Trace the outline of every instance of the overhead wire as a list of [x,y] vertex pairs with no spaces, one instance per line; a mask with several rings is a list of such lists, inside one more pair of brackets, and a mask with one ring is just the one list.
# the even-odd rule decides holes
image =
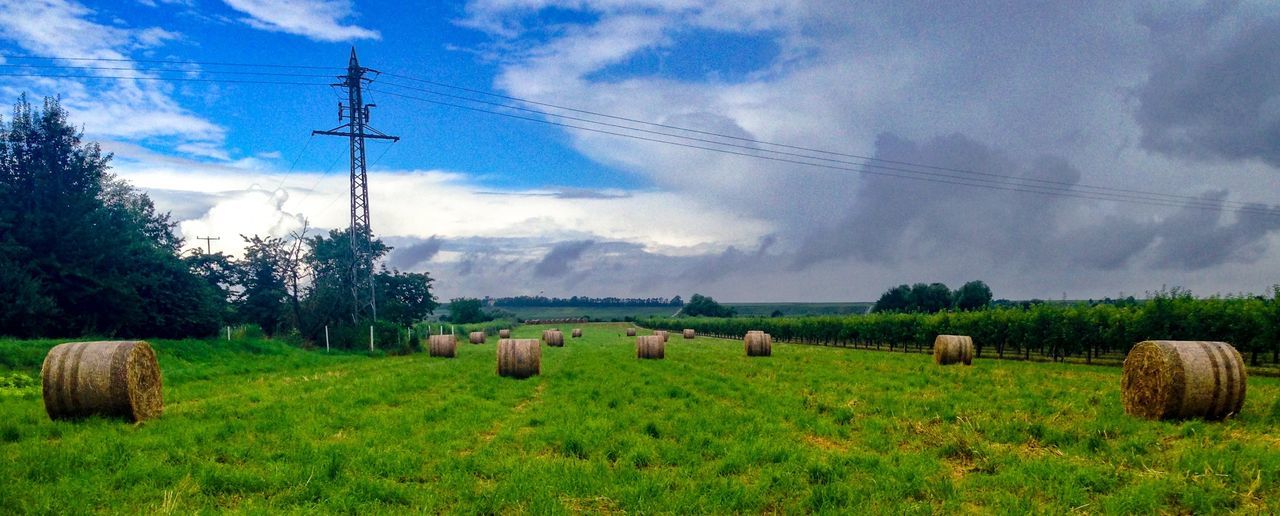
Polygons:
[[643,136],[554,121],[536,117],[519,115],[412,96],[381,89],[382,94],[439,105],[574,129],[650,142],[794,164],[874,175],[943,184],[1075,198],[1093,200],[1134,202],[1147,205],[1167,207],[1189,207],[1212,211],[1230,211],[1280,216],[1280,210],[1270,209],[1260,204],[1254,204],[1233,208],[1226,208],[1214,202],[1205,200],[1185,201],[1133,198],[1115,194],[1065,190],[1033,185],[973,182],[976,179],[933,174],[918,171],[902,170],[913,175],[873,169],[865,164],[846,166],[757,154]]
[[[509,109],[632,131],[742,149],[820,161],[942,177],[960,178],[952,174],[935,174],[901,167],[913,167],[936,171],[981,176],[962,179],[995,184],[1015,184],[1062,191],[1074,191],[1087,190],[1091,193],[1115,196],[1120,200],[1141,199],[1201,203],[1206,201],[1201,197],[1093,185],[1081,183],[1015,176],[862,156],[799,146],[775,143],[671,125],[650,122],[529,100],[462,87],[449,86],[442,83],[414,78],[387,72],[383,75],[411,80],[537,105],[641,124],[678,130],[763,145],[769,145],[815,153],[865,160],[860,162],[828,158],[795,152],[766,149],[738,143],[725,142],[617,124],[497,102],[493,102],[385,81],[380,84],[433,94],[438,96]],[[1223,200],[1222,204],[1237,207],[1247,207],[1254,203]],[[877,163],[887,163],[900,166],[881,165]]]
[[[423,84],[592,116],[730,140],[742,143],[720,141],[619,124],[450,94],[383,80],[380,84],[503,109],[535,114],[540,117],[524,116],[417,97],[383,90],[382,94],[573,129],[773,161],[881,176],[1008,191],[1042,194],[1101,201],[1128,201],[1154,206],[1189,207],[1216,211],[1230,210],[1244,213],[1280,214],[1262,204],[1032,178],[875,157],[761,140],[559,105],[385,71],[381,75]],[[341,67],[264,63],[61,56],[5,55],[5,59],[199,65],[340,71]],[[186,77],[123,76],[123,75],[74,75],[53,73],[0,73],[0,76],[323,86],[327,84],[281,80],[247,80],[220,77]],[[281,76],[281,77],[328,77],[320,74],[254,72],[245,70],[190,70],[149,67],[124,69],[136,72]],[[0,66],[78,70],[125,71],[113,67],[6,64]],[[538,117],[556,118],[627,131],[678,139],[679,142],[565,123]],[[864,160],[859,162],[824,157],[812,154]],[[777,147],[789,152],[759,146]]]

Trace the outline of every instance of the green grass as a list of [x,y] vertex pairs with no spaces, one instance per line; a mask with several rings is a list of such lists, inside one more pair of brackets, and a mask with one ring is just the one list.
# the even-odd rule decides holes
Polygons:
[[[1119,368],[978,360],[973,367],[937,367],[924,355],[777,345],[772,358],[744,358],[739,342],[672,337],[665,360],[638,361],[621,325],[586,325],[586,337],[543,351],[543,375],[519,382],[494,375],[494,338],[484,345],[460,345],[458,358],[330,356],[259,342],[243,353],[216,343],[157,342],[165,378],[166,414],[139,426],[99,418],[75,423],[47,421],[38,395],[0,396],[0,513],[120,511],[185,513],[197,510],[367,512],[559,513],[588,511],[753,513],[764,512],[1200,512],[1274,512],[1280,510],[1280,381],[1252,377],[1243,415],[1227,422],[1154,423],[1126,417],[1119,406]],[[7,342],[1,352],[48,345]],[[537,336],[542,327],[520,327],[516,336]]]
[[598,320],[622,320],[627,317],[639,318],[655,316],[662,317],[672,316],[679,308],[670,306],[629,307],[623,306],[584,306],[562,307],[519,307],[499,306],[498,309],[513,313],[520,319],[551,319],[588,317]]

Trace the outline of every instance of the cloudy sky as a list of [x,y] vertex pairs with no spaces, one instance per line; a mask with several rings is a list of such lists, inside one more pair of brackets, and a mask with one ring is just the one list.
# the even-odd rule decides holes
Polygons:
[[526,294],[648,296],[708,294],[727,301],[869,301],[896,283],[986,281],[1000,298],[1083,298],[1138,294],[1176,284],[1200,294],[1264,292],[1280,278],[1280,8],[1272,2],[877,2],[761,0],[488,0],[406,7],[399,3],[334,0],[122,0],[81,4],[73,0],[0,0],[0,93],[10,103],[22,93],[59,96],[89,137],[115,154],[114,171],[143,189],[174,216],[184,237],[218,236],[214,249],[236,254],[242,234],[286,235],[307,220],[312,228],[342,228],[348,219],[346,143],[309,132],[335,127],[339,91],[329,87],[355,45],[363,64],[381,71],[367,95],[374,127],[403,138],[397,144],[369,143],[373,231],[396,248],[386,265],[434,274],[442,297]]

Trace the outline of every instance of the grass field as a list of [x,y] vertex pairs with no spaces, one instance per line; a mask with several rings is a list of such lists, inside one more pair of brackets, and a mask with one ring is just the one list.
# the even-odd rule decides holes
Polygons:
[[[739,342],[672,337],[665,360],[638,361],[621,325],[586,325],[586,337],[543,351],[543,376],[521,381],[496,377],[493,339],[484,345],[460,344],[458,359],[332,355],[266,343],[157,342],[165,380],[166,412],[162,418],[139,425],[96,419],[72,423],[47,420],[37,390],[0,390],[0,513],[117,511],[165,513],[228,509],[246,511],[596,512],[1055,512],[1280,512],[1280,381],[1253,377],[1242,415],[1226,422],[1155,423],[1133,419],[1121,413],[1118,368],[978,360],[973,367],[936,367],[928,356],[775,344],[774,357],[747,359]],[[50,342],[0,342],[0,373],[33,373]],[[517,336],[536,336],[541,327],[520,327]]]

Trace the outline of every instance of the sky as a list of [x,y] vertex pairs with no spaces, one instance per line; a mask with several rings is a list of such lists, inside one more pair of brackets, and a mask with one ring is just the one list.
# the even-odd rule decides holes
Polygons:
[[705,294],[723,301],[865,301],[901,283],[985,281],[999,298],[1080,299],[1139,295],[1178,285],[1201,295],[1266,292],[1280,281],[1280,11],[1274,2],[1010,2],[691,0],[475,0],[467,2],[355,2],[344,0],[0,0],[0,98],[58,96],[87,137],[114,154],[111,171],[143,190],[174,219],[187,243],[237,255],[244,236],[327,231],[348,224],[347,142],[310,133],[335,127],[341,91],[331,87],[355,47],[362,65],[380,71],[366,91],[373,126],[402,140],[368,143],[372,230],[394,249],[383,264],[402,271],[430,271],[440,298],[528,295],[642,297]]

